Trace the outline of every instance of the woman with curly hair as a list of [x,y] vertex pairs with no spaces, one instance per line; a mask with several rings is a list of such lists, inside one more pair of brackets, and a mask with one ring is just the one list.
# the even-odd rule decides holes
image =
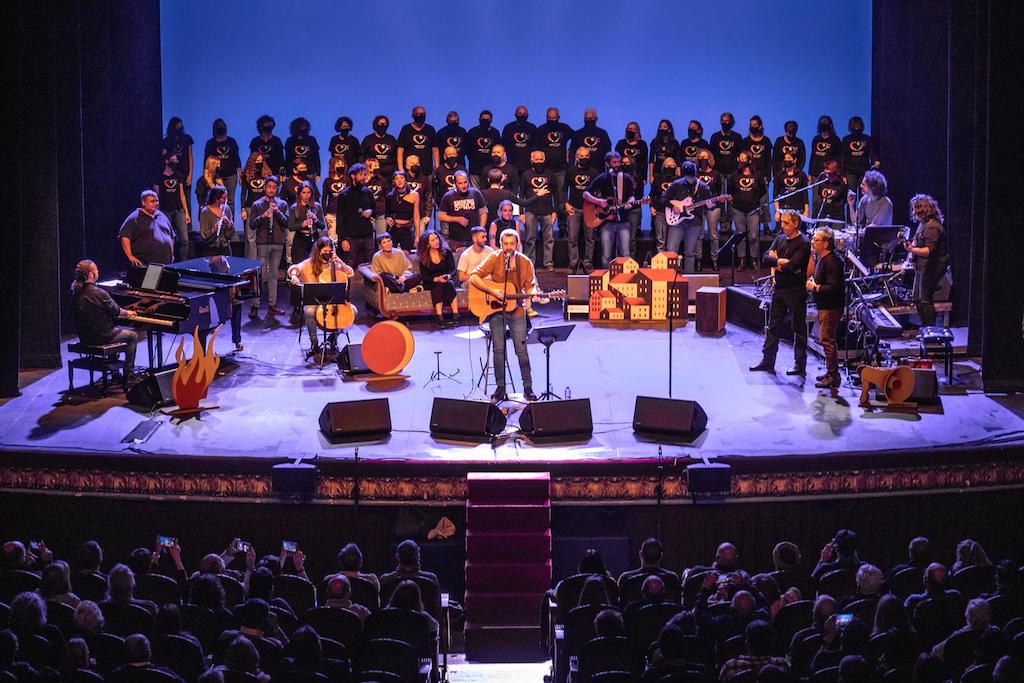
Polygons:
[[913,298],[923,327],[935,325],[936,317],[933,296],[949,264],[949,257],[942,213],[936,200],[927,194],[917,194],[910,199],[911,220],[918,225],[911,241],[904,244],[908,252],[908,261],[912,262],[914,270]]
[[[417,248],[423,287],[431,293],[431,298],[437,318],[437,328],[454,327],[457,323],[459,314],[456,299],[455,283],[457,279],[454,255],[443,236],[436,231],[428,231],[421,236]],[[453,318],[450,323],[445,321],[443,310],[445,305],[450,306]]]

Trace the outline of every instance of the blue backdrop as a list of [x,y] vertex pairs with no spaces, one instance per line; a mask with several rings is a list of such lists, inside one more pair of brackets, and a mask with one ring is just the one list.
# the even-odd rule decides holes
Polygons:
[[275,133],[285,140],[289,121],[300,115],[310,119],[313,133],[325,150],[337,116],[350,115],[358,138],[370,133],[373,115],[387,113],[396,137],[415,104],[426,107],[428,122],[440,129],[448,109],[459,111],[464,128],[475,126],[481,108],[492,109],[498,129],[513,119],[514,107],[525,103],[535,124],[543,124],[545,107],[559,106],[563,121],[578,129],[585,106],[597,107],[600,125],[617,142],[629,121],[638,120],[644,139],[651,140],[661,117],[672,119],[677,136],[684,136],[688,119],[701,119],[708,139],[725,109],[736,114],[736,130],[745,136],[749,115],[760,114],[771,139],[781,134],[784,120],[797,119],[801,137],[810,142],[819,114],[830,113],[841,136],[851,115],[870,116],[871,0],[736,0],[714,3],[596,0],[520,0],[513,2],[441,2],[313,0],[297,3],[263,0],[223,0],[212,7],[206,0],[162,0],[161,9],[163,120],[177,114],[197,143],[196,166],[201,169],[202,148],[215,118],[223,117],[245,153],[258,116],[268,112],[278,121]]

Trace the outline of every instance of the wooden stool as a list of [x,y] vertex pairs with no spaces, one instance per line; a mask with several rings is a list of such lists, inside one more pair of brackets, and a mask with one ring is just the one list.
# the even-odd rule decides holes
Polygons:
[[[111,381],[113,372],[124,366],[119,357],[127,350],[127,342],[121,342],[102,344],[89,344],[80,341],[68,344],[68,352],[80,354],[78,358],[68,359],[69,392],[74,392],[73,373],[75,369],[89,370],[90,378],[90,385],[94,385],[94,372],[101,372],[102,394],[106,396],[108,387]],[[123,377],[122,386],[126,383],[127,377]]]
[[697,290],[696,299],[696,315],[697,333],[707,335],[717,335],[724,331],[726,323],[726,288],[720,287],[704,286]]

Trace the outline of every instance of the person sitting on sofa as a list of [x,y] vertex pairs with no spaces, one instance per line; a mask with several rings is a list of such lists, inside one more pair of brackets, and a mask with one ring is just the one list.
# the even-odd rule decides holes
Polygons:
[[387,231],[377,236],[378,251],[374,254],[371,260],[371,268],[376,280],[392,292],[399,293],[410,291],[419,286],[421,281],[421,277],[413,273],[411,262],[400,247],[395,247],[392,237]]

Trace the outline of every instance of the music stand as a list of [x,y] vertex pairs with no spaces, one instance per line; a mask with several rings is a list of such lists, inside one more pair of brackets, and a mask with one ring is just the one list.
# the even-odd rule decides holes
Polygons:
[[540,396],[540,400],[561,399],[561,397],[552,391],[550,357],[550,346],[554,343],[559,341],[563,342],[567,340],[575,326],[574,324],[552,326],[533,328],[525,341],[529,344],[540,344],[544,346],[546,373],[546,391]]
[[731,250],[732,254],[731,265],[731,276],[730,285],[735,285],[735,275],[737,256],[738,245],[747,238],[745,228],[743,232],[734,232],[732,236],[721,246],[715,254],[715,259],[718,260],[721,254],[727,251]]
[[[333,282],[321,283],[304,283],[302,289],[302,306],[316,306],[320,308],[326,318],[327,306],[347,304],[347,282]],[[321,351],[319,367],[323,368],[328,338],[327,330],[323,327],[323,343],[321,347]]]

